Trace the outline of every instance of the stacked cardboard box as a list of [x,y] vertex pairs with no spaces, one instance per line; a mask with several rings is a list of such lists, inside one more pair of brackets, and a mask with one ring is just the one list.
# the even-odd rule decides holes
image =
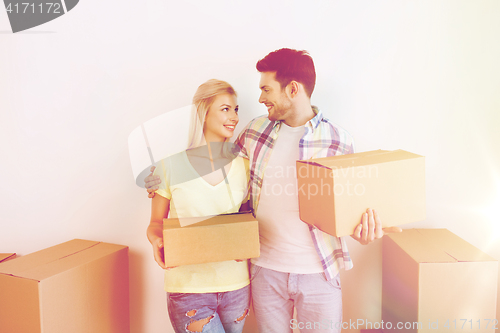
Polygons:
[[498,261],[473,246],[446,229],[411,229],[384,237],[383,250],[382,319],[386,326],[384,332],[402,331],[407,332],[494,332],[496,313],[496,305],[498,270]]
[[93,332],[106,333],[124,333],[130,330],[129,320],[128,247],[119,245],[83,240],[73,240],[34,253],[1,263],[0,268],[0,329],[2,333],[35,333],[39,332],[54,333],[89,333]]

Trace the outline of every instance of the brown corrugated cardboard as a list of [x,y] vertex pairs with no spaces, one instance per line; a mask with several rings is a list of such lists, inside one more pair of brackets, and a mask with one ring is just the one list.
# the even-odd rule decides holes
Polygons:
[[0,320],[2,333],[35,333],[39,332],[56,333],[88,333],[92,332],[109,333],[129,332],[128,247],[114,244],[83,240],[74,240],[30,254],[0,264]]
[[201,222],[181,227],[178,219],[174,218],[164,219],[163,231],[165,259],[165,263],[167,267],[240,259],[254,258],[260,256],[260,250],[258,228],[258,223],[251,213],[238,213],[213,216],[208,218]]
[[14,259],[16,256],[16,254],[14,253],[0,253],[0,263],[8,260]]
[[[411,229],[384,237],[383,248],[382,319],[386,326],[383,332],[395,332],[397,322],[407,326],[404,332],[493,332],[495,323],[498,269],[498,261],[478,249],[446,229]],[[390,321],[392,330],[387,326]]]
[[298,190],[299,198],[299,211],[301,220],[312,225],[325,232],[337,237],[351,235],[356,227],[360,223],[362,214],[370,207],[378,212],[384,228],[412,222],[420,221],[425,219],[425,157],[401,150],[391,151],[378,150],[360,153],[307,160],[297,161]]

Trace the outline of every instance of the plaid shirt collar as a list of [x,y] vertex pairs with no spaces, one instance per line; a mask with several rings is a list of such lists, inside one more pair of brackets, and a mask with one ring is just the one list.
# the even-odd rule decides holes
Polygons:
[[[312,109],[315,114],[315,116],[306,123],[305,126],[310,128],[314,131],[325,118],[324,118],[323,114],[319,108],[315,106],[311,106]],[[279,121],[272,121],[273,131],[279,131],[283,122],[282,120],[277,120]]]
[[312,119],[308,121],[307,125],[310,125],[313,130],[315,130],[323,120],[324,119],[323,114],[316,106],[312,106],[312,109],[315,114],[316,114]]

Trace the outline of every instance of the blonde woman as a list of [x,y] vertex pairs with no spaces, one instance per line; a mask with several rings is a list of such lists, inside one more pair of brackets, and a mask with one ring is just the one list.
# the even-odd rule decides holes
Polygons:
[[228,83],[218,80],[210,80],[199,86],[193,99],[195,110],[195,118],[191,125],[191,139],[190,148],[184,152],[161,161],[154,172],[162,179],[160,186],[153,198],[150,224],[147,231],[148,238],[153,247],[154,257],[159,266],[165,269],[165,286],[169,316],[175,332],[223,332],[232,333],[241,332],[249,307],[250,296],[248,267],[246,261],[230,261],[174,267],[165,267],[163,255],[163,246],[169,246],[163,243],[162,232],[163,217],[195,217],[237,212],[247,192],[248,162],[240,157],[236,157],[228,141],[233,135],[235,127],[238,122],[238,106],[236,102],[236,92]]

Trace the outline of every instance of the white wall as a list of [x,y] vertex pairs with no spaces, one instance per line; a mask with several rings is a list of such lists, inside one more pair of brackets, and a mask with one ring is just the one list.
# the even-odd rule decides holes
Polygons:
[[[332,120],[347,129],[356,138],[357,151],[400,148],[427,156],[427,220],[406,227],[447,228],[494,257],[500,260],[500,135],[498,130],[500,103],[500,1],[310,1],[305,5],[298,1],[269,2],[259,1],[177,1],[83,0],[71,11],[61,18],[22,33],[12,34],[5,11],[0,10],[0,248],[0,252],[16,252],[22,255],[74,238],[98,240],[128,245],[131,253],[131,311],[132,333],[171,332],[165,310],[165,297],[162,291],[162,271],[155,265],[145,233],[149,218],[149,200],[133,180],[127,148],[127,135],[143,122],[167,111],[188,104],[197,86],[209,78],[220,78],[232,83],[239,93],[241,124],[267,111],[257,102],[259,74],[255,70],[255,62],[276,48],[287,47],[309,50],[315,61],[318,78],[313,100]],[[357,318],[380,321],[381,268],[381,242],[366,247],[350,242],[355,268],[343,274],[344,302],[344,319]]]

